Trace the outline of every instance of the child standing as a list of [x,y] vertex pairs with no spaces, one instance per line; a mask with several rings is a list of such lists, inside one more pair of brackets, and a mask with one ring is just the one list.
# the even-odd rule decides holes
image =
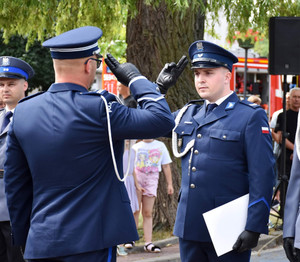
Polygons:
[[[173,194],[174,190],[172,184],[172,177],[170,165],[172,161],[168,151],[164,143],[153,139],[144,139],[132,147],[135,151],[135,180],[139,205],[139,210],[142,210],[144,235],[145,243],[144,250],[148,252],[154,252],[156,253],[161,251],[160,247],[156,246],[152,243],[152,213],[157,191],[159,176],[159,172],[163,170],[167,183],[167,194]],[[139,211],[134,214],[136,223],[138,228],[138,223]]]

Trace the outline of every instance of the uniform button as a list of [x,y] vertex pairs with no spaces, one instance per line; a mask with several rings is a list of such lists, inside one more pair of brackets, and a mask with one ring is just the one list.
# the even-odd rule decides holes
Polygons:
[[199,154],[199,151],[198,150],[194,150],[194,154],[197,154],[195,155]]
[[201,138],[202,136],[203,135],[199,134],[198,133],[197,138]]
[[223,135],[223,139],[227,139],[227,136],[225,135]]
[[192,167],[192,171],[195,172],[196,171],[196,167]]
[[184,134],[184,131],[182,131],[181,134]]
[[195,188],[195,184],[190,184],[190,188],[194,189]]

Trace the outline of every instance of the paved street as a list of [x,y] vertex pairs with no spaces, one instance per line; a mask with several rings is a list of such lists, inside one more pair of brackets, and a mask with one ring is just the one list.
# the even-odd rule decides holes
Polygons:
[[251,258],[250,262],[288,262],[288,260],[285,255],[285,253],[282,247],[282,246],[276,248],[267,250],[260,253],[260,255],[259,256],[257,252],[254,252]]

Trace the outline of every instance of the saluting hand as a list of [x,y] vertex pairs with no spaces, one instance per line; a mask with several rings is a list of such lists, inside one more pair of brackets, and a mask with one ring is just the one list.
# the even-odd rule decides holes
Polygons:
[[105,62],[110,69],[116,77],[123,85],[128,86],[131,80],[136,77],[141,76],[141,74],[138,69],[134,65],[130,63],[126,63],[120,64],[111,54],[107,54],[107,57],[105,58]]
[[175,62],[167,63],[162,70],[157,78],[156,82],[162,94],[166,94],[168,89],[172,86],[174,85],[186,66],[188,62],[188,60],[186,56],[182,56],[182,57],[177,64]]

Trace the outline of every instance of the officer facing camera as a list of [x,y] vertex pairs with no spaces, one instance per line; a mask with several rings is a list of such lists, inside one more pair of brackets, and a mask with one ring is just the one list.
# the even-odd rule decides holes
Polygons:
[[19,246],[12,246],[10,220],[6,201],[3,177],[4,177],[4,164],[7,144],[6,140],[8,131],[13,117],[14,110],[18,103],[18,101],[25,97],[25,92],[28,88],[28,84],[27,80],[34,76],[34,71],[30,65],[21,59],[9,56],[0,56],[0,92],[1,100],[3,100],[4,108],[0,109],[0,153],[0,261],[17,262],[24,260]]
[[133,96],[138,102],[141,109],[132,109],[118,103],[116,97],[105,90],[99,93],[87,92],[93,82],[97,68],[102,61],[97,41],[102,35],[101,28],[85,26],[64,33],[44,42],[43,46],[50,49],[55,71],[55,81],[46,92],[37,94],[22,100],[16,108],[8,140],[7,159],[5,163],[5,185],[8,205],[12,226],[14,245],[26,245],[24,257],[29,261],[44,261],[53,260],[78,262],[87,261],[116,261],[116,248],[118,244],[137,240],[138,236],[128,196],[123,181],[122,162],[124,139],[136,139],[158,137],[172,130],[174,121],[169,108],[163,96],[156,90],[157,86],[142,76],[134,65],[129,63],[121,64],[110,54],[105,60],[118,79],[128,85]]
[[[261,107],[244,100],[240,101],[237,95],[230,89],[230,85],[232,65],[238,61],[236,56],[217,45],[200,39],[190,45],[189,52],[191,67],[194,73],[195,87],[200,97],[205,100],[203,105],[199,105],[194,101],[189,103],[182,109],[173,114],[176,124],[173,134],[173,152],[175,156],[182,158],[182,179],[175,225],[174,234],[179,237],[181,261],[185,262],[204,261],[230,261],[245,262],[250,260],[251,249],[256,247],[260,233],[268,234],[268,222],[274,175],[274,162],[272,150],[272,141],[266,114]],[[247,219],[245,229],[240,235],[233,246],[233,250],[219,257],[217,255],[203,217],[204,213],[249,193],[249,199]],[[178,140],[183,142],[179,149]]]

